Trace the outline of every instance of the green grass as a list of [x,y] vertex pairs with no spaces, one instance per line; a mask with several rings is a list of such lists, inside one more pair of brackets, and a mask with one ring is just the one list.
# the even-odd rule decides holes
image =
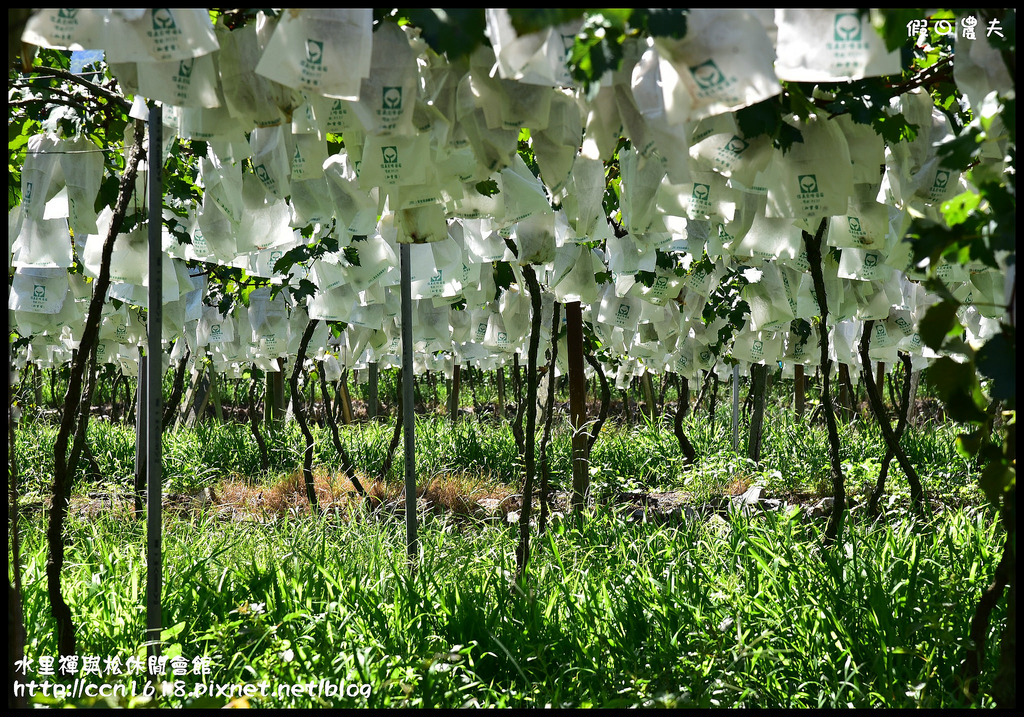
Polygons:
[[[461,706],[892,707],[962,707],[955,676],[966,647],[967,625],[998,559],[1002,533],[978,496],[976,475],[954,451],[955,424],[908,430],[904,443],[929,492],[951,507],[925,523],[909,515],[906,481],[893,463],[889,486],[892,503],[882,523],[852,513],[840,546],[823,553],[819,523],[804,515],[783,513],[667,526],[631,523],[604,508],[593,509],[581,525],[566,521],[535,542],[524,594],[513,585],[516,530],[441,517],[421,523],[419,568],[411,575],[406,562],[403,520],[357,515],[296,516],[265,523],[227,521],[211,513],[166,517],[164,535],[164,655],[212,659],[212,675],[182,677],[183,685],[295,684],[323,679],[349,686],[349,696],[253,696],[250,706],[457,707]],[[668,422],[607,423],[590,457],[594,492],[598,499],[620,490],[687,490],[700,502],[742,485],[762,483],[771,495],[829,492],[824,429],[771,407],[759,466],[732,449],[730,412],[687,418],[686,429],[701,461],[686,469]],[[73,511],[63,582],[78,630],[79,654],[127,657],[144,652],[145,525],[118,513],[86,518]],[[275,485],[301,466],[302,437],[294,424],[270,434],[271,470],[261,474],[255,442],[246,426],[209,424],[164,436],[165,492],[189,492],[226,480]],[[518,489],[521,469],[509,423],[417,418],[417,471],[422,482],[466,477]],[[56,654],[46,592],[44,517],[36,510],[23,517],[22,573],[29,656]],[[80,472],[75,492],[128,492],[134,473],[134,432],[128,427],[93,421],[88,437],[103,477],[98,481]],[[29,419],[17,428],[18,465],[25,504],[48,495],[55,427]],[[860,421],[841,425],[842,457],[851,494],[874,481],[885,449],[876,427]],[[382,423],[342,427],[342,439],[357,465],[372,472],[383,462],[393,425]],[[564,422],[556,421],[551,450],[552,478],[564,490],[570,482],[570,434]],[[155,700],[113,700],[120,706],[223,706],[228,696],[189,698],[172,694]],[[318,428],[314,465],[336,469],[340,461],[328,433]],[[990,640],[993,645],[1005,622],[1002,605],[993,617]],[[388,481],[401,482],[401,448]]]
[[[985,514],[957,511],[925,524],[906,519],[887,525],[853,524],[841,550],[821,552],[819,527],[799,516],[769,515],[752,519],[734,515],[727,527],[696,523],[677,528],[628,524],[609,513],[593,514],[581,529],[564,524],[537,543],[525,594],[512,586],[514,532],[504,529],[459,526],[444,518],[423,526],[420,568],[411,577],[405,564],[402,522],[308,519],[264,525],[220,522],[208,515],[188,520],[169,519],[165,532],[164,624],[170,626],[163,654],[211,658],[215,667],[208,682],[289,684],[322,680],[371,685],[369,698],[256,697],[250,706],[408,706],[951,707],[960,706],[954,675],[965,645],[967,623],[996,558],[997,532]],[[143,524],[110,517],[73,522],[65,583],[78,628],[80,654],[128,657],[142,649],[145,573]],[[42,525],[25,527],[24,580],[30,656],[55,653],[45,591]],[[213,705],[171,696],[157,702],[160,706]],[[191,690],[197,677],[182,677]]]

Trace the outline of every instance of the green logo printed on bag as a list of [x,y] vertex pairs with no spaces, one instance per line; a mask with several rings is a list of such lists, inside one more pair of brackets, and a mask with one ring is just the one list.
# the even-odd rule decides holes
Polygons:
[[713,89],[724,83],[726,79],[724,75],[712,59],[710,59],[705,62],[689,68],[697,84],[700,89]]
[[178,77],[187,79],[191,77],[194,65],[194,57],[186,60],[182,60],[179,64],[179,68]]
[[798,181],[801,195],[805,195],[819,192],[816,175],[812,174],[806,175],[798,175]]
[[629,316],[631,307],[627,304],[620,304],[617,313],[617,319],[620,321],[625,321]]
[[935,190],[944,191],[947,187],[951,172],[948,170],[939,169],[936,173],[933,188]]
[[219,340],[222,336],[221,324],[211,325],[211,333],[210,331],[211,338],[215,337]]
[[387,165],[394,165],[398,163],[398,152],[396,146],[385,146],[381,148],[383,161]]
[[386,86],[382,88],[382,109],[386,111],[401,111],[402,107],[402,87],[390,87]]
[[265,184],[269,186],[272,182],[272,180],[269,173],[263,164],[261,164],[254,167],[254,171],[259,179]]
[[726,150],[737,156],[743,153],[749,146],[748,142],[738,136],[734,135],[726,144],[724,148]]
[[856,217],[848,216],[848,224],[851,234],[859,235],[863,233],[861,226],[860,220]]
[[306,44],[306,58],[308,63],[315,65],[321,65],[323,61],[323,43],[324,42],[312,39],[307,39]]
[[159,31],[175,29],[176,25],[172,14],[170,8],[158,8],[153,10],[152,17],[153,29]]
[[710,189],[710,185],[699,183],[695,183],[692,192],[692,196],[694,199],[705,203],[709,201]]
[[59,8],[58,11],[58,17],[64,19],[76,19],[78,13],[80,9],[78,8]]
[[26,182],[26,186],[24,195],[23,200],[24,203],[30,203],[32,198],[33,182]]
[[759,340],[755,340],[752,345],[751,357],[755,360],[759,360],[763,358],[763,341]]
[[860,18],[855,13],[840,13],[836,15],[834,22],[834,40],[838,42],[859,42],[862,38],[862,26]]
[[33,300],[41,301],[45,300],[46,289],[45,285],[40,285],[36,284],[33,288]]

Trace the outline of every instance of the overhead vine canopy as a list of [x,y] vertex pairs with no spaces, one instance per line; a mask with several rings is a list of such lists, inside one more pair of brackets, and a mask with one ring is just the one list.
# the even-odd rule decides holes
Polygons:
[[[48,366],[66,360],[82,324],[116,187],[114,147],[130,116],[143,119],[147,100],[161,103],[165,127],[164,336],[174,356],[206,353],[230,376],[249,362],[274,369],[277,359],[294,353],[307,316],[348,329],[337,339],[323,322],[310,347],[315,356],[338,355],[344,366],[391,362],[398,352],[397,245],[413,243],[415,331],[420,369],[460,362],[490,367],[525,349],[530,318],[520,267],[538,267],[548,316],[553,302],[578,301],[621,381],[646,370],[693,374],[733,363],[816,364],[811,320],[820,315],[800,234],[827,219],[822,263],[838,362],[858,364],[855,347],[863,320],[875,322],[871,358],[891,364],[906,350],[918,369],[951,351],[961,361],[1003,332],[1012,281],[1013,67],[1015,13],[920,16],[917,11],[664,9],[110,10],[81,8],[38,11],[27,20],[22,41],[51,50],[103,50],[94,75],[70,74],[67,53],[44,51],[12,81],[11,210],[14,329],[31,343],[22,357]],[[143,191],[114,247],[99,357],[132,373],[143,326],[145,263]],[[979,367],[994,377],[997,397],[1013,394],[1000,369],[1009,354],[992,348]]]

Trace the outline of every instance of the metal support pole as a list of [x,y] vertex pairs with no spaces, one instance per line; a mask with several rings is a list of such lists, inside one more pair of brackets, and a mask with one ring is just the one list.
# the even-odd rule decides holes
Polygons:
[[405,507],[407,534],[407,547],[410,566],[414,566],[418,558],[415,457],[414,390],[411,281],[411,258],[410,245],[403,242],[400,246],[401,276],[401,307],[403,424],[405,459]]
[[147,589],[146,593],[147,609],[146,622],[150,656],[159,656],[161,651],[160,639],[162,627],[161,609],[162,573],[162,425],[162,320],[162,108],[154,102],[149,102],[149,148],[147,156],[149,191],[149,269],[147,343],[147,424]]
[[739,372],[738,365],[733,365],[732,407],[733,449],[738,452],[739,440]]
[[135,494],[134,498],[136,519],[141,520],[144,512],[143,503],[143,495],[146,489],[147,450],[148,444],[147,434],[148,424],[146,411],[148,407],[147,397],[147,358],[141,345],[138,350],[139,370],[137,380],[136,415]]

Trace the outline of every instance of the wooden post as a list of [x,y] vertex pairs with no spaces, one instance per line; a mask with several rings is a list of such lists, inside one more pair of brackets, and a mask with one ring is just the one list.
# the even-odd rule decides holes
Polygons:
[[372,420],[377,419],[378,407],[378,366],[377,362],[371,362],[369,366],[368,391],[368,396],[367,415]]
[[506,396],[505,385],[504,367],[503,365],[497,368],[497,379],[496,383],[497,387],[497,397],[498,401],[497,408],[497,413],[498,417],[504,417]]
[[802,418],[805,411],[805,384],[804,367],[801,363],[794,366],[794,397],[796,414],[798,418]]
[[567,360],[569,372],[570,421],[572,429],[572,507],[577,516],[581,514],[589,489],[589,463],[587,455],[586,409],[585,405],[586,395],[585,386],[582,308],[580,302],[565,303],[567,334]]
[[453,376],[451,382],[451,391],[449,395],[448,408],[449,417],[452,423],[458,421],[460,402],[461,365],[456,362],[453,368]]

